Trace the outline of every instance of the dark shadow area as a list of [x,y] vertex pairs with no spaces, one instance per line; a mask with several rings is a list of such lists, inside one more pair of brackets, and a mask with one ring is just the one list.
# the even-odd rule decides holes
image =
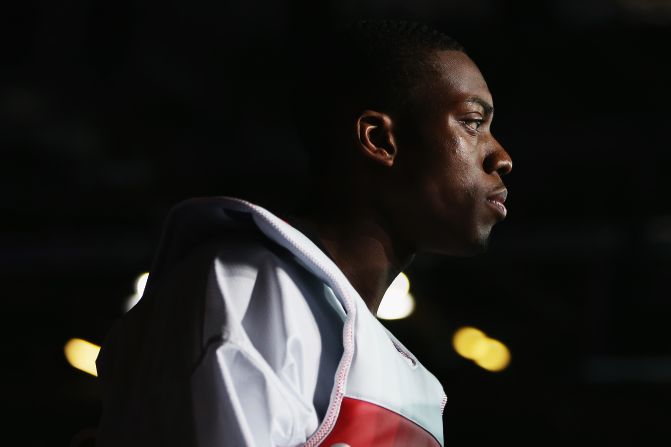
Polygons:
[[[21,439],[21,445],[89,445],[101,411],[96,378],[71,368],[62,348],[74,336],[99,344],[134,290],[135,277],[148,269],[169,207],[185,198],[206,195],[235,195],[278,208],[292,208],[305,193],[306,160],[292,107],[292,50],[311,38],[311,31],[341,20],[371,16],[425,21],[459,40],[483,71],[497,104],[493,132],[513,157],[515,167],[508,179],[510,217],[496,228],[489,253],[471,260],[420,256],[407,272],[418,307],[409,318],[385,323],[442,382],[449,398],[445,415],[446,439],[451,446],[484,446],[493,444],[647,446],[671,436],[667,418],[671,395],[671,346],[666,328],[671,306],[667,285],[671,269],[671,191],[667,170],[671,162],[666,123],[669,117],[671,62],[667,55],[671,34],[671,5],[660,1],[609,0],[524,2],[481,0],[468,2],[392,1],[253,2],[70,2],[64,4],[30,1],[11,4],[0,32],[4,46],[0,88],[0,188],[7,193],[0,202],[0,265],[5,305],[2,343],[4,395],[10,399],[9,439]],[[463,325],[476,326],[509,346],[512,356],[510,367],[499,373],[488,372],[456,354],[450,338]],[[316,93],[312,113],[324,106]]]

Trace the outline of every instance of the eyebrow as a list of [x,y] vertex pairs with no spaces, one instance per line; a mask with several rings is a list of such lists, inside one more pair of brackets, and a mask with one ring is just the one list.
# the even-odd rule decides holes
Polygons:
[[466,100],[467,103],[474,103],[480,106],[484,109],[486,115],[489,115],[493,113],[494,109],[494,107],[489,103],[483,99],[479,97],[471,97]]

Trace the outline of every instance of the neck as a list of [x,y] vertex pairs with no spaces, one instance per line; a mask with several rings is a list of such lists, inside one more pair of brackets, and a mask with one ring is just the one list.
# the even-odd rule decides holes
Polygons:
[[[395,237],[379,215],[375,215],[370,206],[359,206],[351,201],[347,201],[345,206],[337,206],[327,209],[322,206],[299,214],[291,220],[298,226],[310,231],[321,243],[331,257],[363,299],[372,313],[376,313],[385,292],[393,280],[412,260],[415,253]],[[344,203],[341,199],[316,201],[323,204]]]

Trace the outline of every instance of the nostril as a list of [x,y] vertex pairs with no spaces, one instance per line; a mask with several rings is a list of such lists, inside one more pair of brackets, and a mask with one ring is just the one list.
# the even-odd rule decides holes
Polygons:
[[486,172],[491,173],[497,172],[501,176],[508,174],[512,169],[512,162],[509,156],[504,152],[503,155],[500,153],[494,153],[492,154],[484,160],[483,166]]
[[483,165],[484,168],[487,173],[492,173],[496,172],[499,176],[504,176],[511,172],[512,168],[512,160],[509,154],[501,144],[492,136],[491,143],[488,147],[488,151],[484,160]]
[[512,161],[508,158],[508,159],[503,161],[497,169],[498,172],[500,176],[506,175],[510,173],[512,169]]

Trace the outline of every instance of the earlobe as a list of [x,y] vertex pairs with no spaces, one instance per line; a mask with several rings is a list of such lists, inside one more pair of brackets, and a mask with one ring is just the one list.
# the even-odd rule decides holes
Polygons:
[[363,152],[363,154],[377,162],[389,167],[393,165],[397,152],[396,144],[393,133],[392,119],[389,115],[379,112],[370,110],[366,110],[359,115],[356,124],[356,131],[358,148]]

